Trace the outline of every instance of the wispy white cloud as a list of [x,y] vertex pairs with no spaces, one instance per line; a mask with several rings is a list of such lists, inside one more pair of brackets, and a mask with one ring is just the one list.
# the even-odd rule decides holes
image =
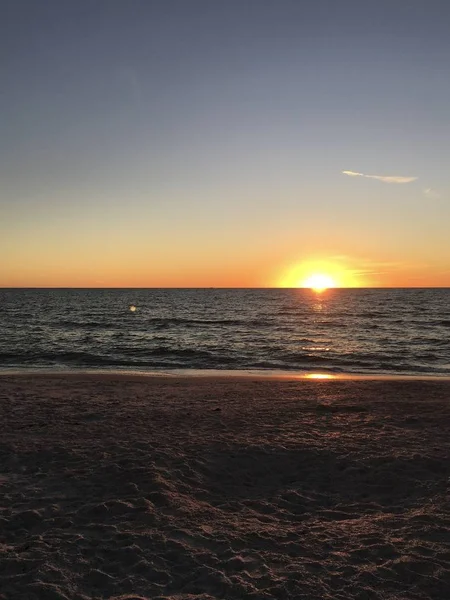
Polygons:
[[428,198],[437,199],[441,197],[440,193],[436,190],[432,188],[427,188],[423,190],[423,192]]
[[345,169],[342,173],[349,176],[356,177],[360,176],[364,177],[364,174],[357,172],[350,171],[346,170]]
[[387,183],[392,183],[401,184],[410,183],[417,180],[417,177],[393,176],[369,175],[362,173],[351,171],[345,170],[341,172],[347,176],[356,177],[361,177],[378,180]]

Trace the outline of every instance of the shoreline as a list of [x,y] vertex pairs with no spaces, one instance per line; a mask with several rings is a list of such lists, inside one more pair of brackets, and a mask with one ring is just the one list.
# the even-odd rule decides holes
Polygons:
[[121,380],[150,381],[155,379],[186,380],[206,379],[215,380],[294,381],[340,382],[349,381],[387,381],[406,381],[417,382],[426,381],[446,383],[450,383],[450,375],[423,374],[345,373],[282,371],[234,370],[193,369],[166,371],[141,371],[125,370],[73,369],[62,370],[48,369],[6,369],[0,371],[0,379],[13,377],[22,378],[41,378],[58,379],[62,378],[75,379]]

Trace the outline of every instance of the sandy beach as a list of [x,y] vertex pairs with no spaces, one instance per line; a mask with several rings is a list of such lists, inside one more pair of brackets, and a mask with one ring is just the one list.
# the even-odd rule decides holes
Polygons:
[[1,600],[170,599],[390,599],[401,600],[450,598],[450,383],[445,381],[306,381],[246,378],[54,376],[0,376],[0,596]]

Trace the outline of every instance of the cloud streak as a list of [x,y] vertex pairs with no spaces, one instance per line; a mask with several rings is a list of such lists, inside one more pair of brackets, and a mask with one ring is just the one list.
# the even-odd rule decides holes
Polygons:
[[371,175],[366,174],[347,170],[342,171],[342,173],[348,176],[353,177],[361,177],[378,180],[386,183],[390,183],[403,184],[410,183],[417,180],[417,177],[393,176]]
[[429,198],[435,199],[439,199],[441,197],[440,193],[436,190],[431,188],[428,188],[423,190],[424,194]]

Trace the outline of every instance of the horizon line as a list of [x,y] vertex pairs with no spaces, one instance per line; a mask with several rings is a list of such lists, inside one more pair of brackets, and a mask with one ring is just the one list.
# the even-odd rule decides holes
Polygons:
[[[287,287],[285,286],[251,286],[247,287],[243,286],[0,286],[0,290],[98,290],[198,290],[293,290],[313,290],[313,288],[300,286]],[[438,286],[422,286],[419,285],[415,286],[340,286],[326,288],[322,291],[339,290],[400,289],[450,289],[450,285]]]

